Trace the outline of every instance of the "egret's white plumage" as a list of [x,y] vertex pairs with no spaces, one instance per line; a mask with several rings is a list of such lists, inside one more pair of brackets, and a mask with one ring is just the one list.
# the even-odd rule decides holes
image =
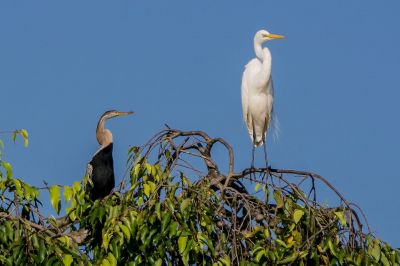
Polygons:
[[282,38],[284,36],[272,34],[265,30],[259,30],[254,37],[254,47],[256,58],[254,58],[246,65],[243,73],[241,90],[243,114],[244,120],[247,126],[249,134],[255,148],[256,147],[263,145],[265,141],[265,137],[268,131],[273,109],[274,93],[273,84],[271,76],[272,57],[268,48],[263,48],[261,43],[274,39]]

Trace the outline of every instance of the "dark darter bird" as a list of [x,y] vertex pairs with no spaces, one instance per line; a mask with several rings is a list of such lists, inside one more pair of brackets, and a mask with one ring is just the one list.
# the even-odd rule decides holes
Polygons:
[[101,146],[96,152],[93,157],[88,166],[89,171],[88,175],[89,175],[92,181],[93,185],[89,185],[87,190],[89,194],[91,199],[94,200],[107,196],[112,190],[115,186],[115,182],[113,162],[112,152],[113,150],[113,137],[111,131],[104,127],[106,121],[111,118],[119,116],[123,116],[133,114],[133,112],[122,112],[114,110],[111,110],[106,112],[101,116],[97,125],[96,132],[97,141]]

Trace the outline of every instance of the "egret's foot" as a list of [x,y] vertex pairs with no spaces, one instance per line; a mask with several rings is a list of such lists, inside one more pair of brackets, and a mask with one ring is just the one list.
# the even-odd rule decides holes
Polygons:
[[254,164],[254,160],[251,164],[250,169],[250,175],[249,173],[250,179],[254,179],[255,181],[256,177],[256,174],[254,170],[256,169]]

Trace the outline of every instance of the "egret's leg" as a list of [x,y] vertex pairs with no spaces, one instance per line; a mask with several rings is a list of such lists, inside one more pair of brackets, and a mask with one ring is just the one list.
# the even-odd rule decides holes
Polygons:
[[254,123],[252,124],[253,132],[252,151],[252,159],[251,168],[254,168],[254,164],[255,150],[255,145],[253,145],[257,142],[256,141],[255,126]]
[[252,145],[252,157],[251,164],[251,168],[254,168],[254,164],[255,152],[255,147],[256,146]]
[[[256,146],[252,145],[252,154],[251,169],[255,169],[255,161],[254,163],[255,157],[255,147]],[[252,173],[250,173],[250,179],[252,179],[256,180],[256,173],[254,172]]]
[[[264,153],[266,168],[269,169],[270,169],[270,166],[268,164],[268,159],[266,146],[266,142],[264,141],[263,145]],[[263,175],[263,180],[266,181],[268,180],[266,179],[268,179],[270,175],[269,171],[268,170],[264,176]],[[273,184],[273,180],[271,175],[271,181]]]
[[270,167],[268,165],[268,158],[267,153],[265,140],[263,144],[264,152],[264,156],[265,158],[266,168]]
[[268,160],[266,146],[266,137],[268,125],[270,121],[269,122],[268,115],[265,119],[264,127],[264,131],[263,131],[264,133],[262,137],[263,142],[262,146],[263,145],[265,161],[266,168],[268,168]]

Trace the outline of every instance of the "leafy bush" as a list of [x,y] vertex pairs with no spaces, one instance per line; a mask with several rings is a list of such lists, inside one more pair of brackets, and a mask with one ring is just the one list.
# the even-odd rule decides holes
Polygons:
[[[69,186],[54,186],[42,188],[49,191],[51,204],[58,214],[63,210],[61,204],[65,202],[66,216],[60,218],[44,217],[41,213],[40,190],[13,176],[11,165],[0,158],[1,165],[0,178],[1,203],[0,208],[0,263],[4,265],[212,265],[400,265],[400,252],[370,234],[367,221],[359,208],[345,199],[329,182],[319,175],[301,171],[264,168],[249,168],[235,174],[233,149],[222,139],[215,139],[200,131],[185,132],[168,128],[157,134],[143,147],[131,147],[128,152],[127,174],[112,194],[103,199],[92,202],[85,192],[84,186],[90,181],[90,170],[82,183],[77,182]],[[331,209],[317,202],[317,187],[325,185],[338,199],[339,205]],[[227,165],[217,165],[212,155],[215,145],[221,145],[227,152]],[[16,131],[15,136],[20,135],[27,141],[27,131]],[[225,173],[219,169],[223,167],[229,170]]]

